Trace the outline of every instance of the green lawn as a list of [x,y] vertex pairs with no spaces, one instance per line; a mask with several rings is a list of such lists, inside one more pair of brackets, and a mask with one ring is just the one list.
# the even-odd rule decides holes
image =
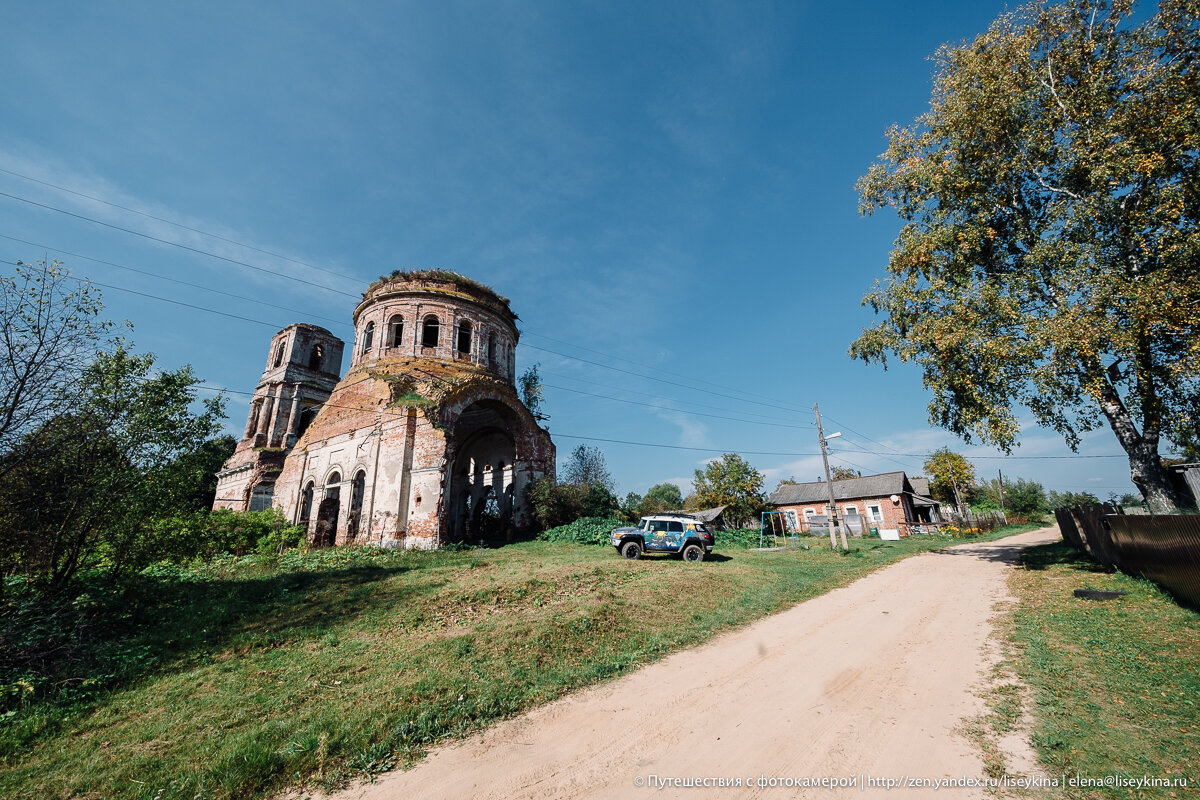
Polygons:
[[856,540],[849,555],[833,554],[821,540],[808,540],[811,550],[764,552],[728,549],[699,565],[659,559],[625,562],[611,548],[539,542],[452,552],[409,552],[351,549],[286,554],[282,559],[232,558],[189,570],[161,569],[125,595],[110,595],[97,588],[41,619],[12,590],[0,604],[0,642],[49,651],[23,688],[11,658],[0,662],[11,711],[0,716],[0,796],[19,798],[253,798],[299,782],[330,786],[409,763],[437,740],[460,735],[588,684],[612,678],[676,650],[822,593],[903,557],[958,542],[935,536],[898,541]]
[[[1010,622],[1013,664],[1019,677],[1032,688],[1035,724],[1032,741],[1049,776],[1061,778],[1079,776],[1092,780],[1115,776],[1134,778],[1187,779],[1189,787],[1067,787],[1051,790],[1050,796],[1072,798],[1145,798],[1196,797],[1200,783],[1200,613],[1181,607],[1152,583],[1098,566],[1062,542],[1029,549],[1022,560],[1027,569],[1015,571],[1010,582],[1020,602]],[[1126,596],[1110,600],[1091,600],[1074,597],[1074,589],[1125,590]]]

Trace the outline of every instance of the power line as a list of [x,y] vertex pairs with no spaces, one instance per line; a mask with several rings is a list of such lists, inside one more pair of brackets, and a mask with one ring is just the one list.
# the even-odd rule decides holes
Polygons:
[[587,392],[570,388],[544,384],[545,387],[592,397],[652,408],[657,410],[668,411],[695,416],[705,417],[749,424],[764,425],[771,427],[780,427],[798,429],[806,426],[774,423],[762,421],[748,420],[680,409],[658,406],[653,404]]
[[[276,258],[320,271],[346,280],[360,280],[336,271],[236,240],[208,231],[190,226],[91,195],[0,167],[0,172],[94,202],[99,203],[182,229]],[[524,330],[526,334],[612,359],[683,378],[691,377],[627,359],[613,356],[605,352],[529,330]],[[801,414],[799,408],[784,409]],[[47,206],[42,206],[63,213],[71,213]],[[80,218],[102,224],[107,224],[81,216]],[[115,229],[141,235],[123,228]],[[66,253],[77,257],[88,258],[76,254]],[[721,387],[733,391],[739,391],[730,387]],[[5,195],[17,199],[25,199],[9,195]],[[97,258],[88,260],[100,261]]]
[[[353,293],[346,292],[292,275],[261,267],[177,242],[150,235],[16,195],[0,191],[0,196],[106,227],[115,230],[261,272],[350,297],[359,297]],[[1,172],[90,200],[179,227],[186,230],[240,246],[346,279],[359,280],[346,275],[243,243],[200,229],[184,225],[90,195],[17,173],[0,167]],[[561,357],[690,390],[703,392],[742,403],[750,403],[798,414],[800,409],[726,394],[637,373],[608,365],[526,344],[530,348],[554,354]],[[574,348],[598,353],[614,360],[637,363],[528,330],[528,334],[567,344]]]
[[556,355],[625,374],[693,391],[699,391],[739,402],[746,402],[787,411],[793,410],[785,407],[759,401],[745,399],[724,394],[700,387],[683,384],[668,380],[627,370],[555,351],[533,345],[526,344],[525,347]]
[[886,445],[848,426],[842,422],[826,414],[826,418],[833,422],[845,430],[850,432],[867,440],[871,441],[880,446],[895,452],[893,448],[890,448]]
[[115,230],[188,251],[275,276],[293,280],[310,286],[350,297],[358,297],[358,295],[329,287],[291,275],[261,267],[197,248],[105,222],[76,213],[0,191],[1,196],[41,208],[49,210]]
[[[588,347],[552,337],[524,328],[522,332],[528,335],[565,345],[569,347],[603,356],[607,358],[676,377],[693,380],[694,376],[673,372],[654,365],[645,364]],[[730,387],[717,384],[713,384],[727,390],[739,392],[745,396],[749,393]],[[793,413],[806,413],[803,409],[778,407]],[[739,398],[733,398],[743,402],[750,402]]]
[[95,202],[135,214],[185,230],[222,241],[292,263],[320,271],[343,279],[354,280],[360,279],[313,264],[203,230],[103,199],[0,167],[1,172]]
[[[760,455],[794,457],[810,457],[820,455],[819,453],[800,452],[752,451],[735,448],[712,448],[694,447],[586,436],[563,433],[554,433],[551,437],[620,444],[661,449],[722,453],[737,453],[747,455]],[[408,409],[393,407],[386,404],[370,408],[326,402],[319,406],[372,413],[383,412],[406,413]],[[236,394],[254,398],[256,393],[226,388],[197,384],[193,388],[221,393]],[[1123,456],[1077,456],[1032,456],[1024,457],[1031,459],[1117,457]],[[422,371],[422,373],[435,380],[446,380]],[[359,383],[372,379],[368,376],[355,383]]]
[[[277,330],[287,326],[222,311],[209,307],[197,305],[90,279],[72,277],[73,280],[105,288],[123,292],[176,305],[265,326]],[[720,419],[748,424],[766,425],[772,427],[799,428],[803,426],[780,424],[734,418],[680,409],[663,408],[652,404],[629,400],[563,387],[548,385],[548,388],[619,402],[671,411],[683,414]],[[436,376],[418,369],[422,373],[436,380],[442,380]],[[19,262],[5,261],[7,263],[20,266]]]
[[[225,312],[214,309],[188,303],[96,281],[72,276],[72,280],[79,282],[128,293],[206,312],[270,327],[276,330],[280,330],[287,326]],[[25,266],[19,262],[7,261],[0,262],[17,266]]]
[[744,455],[765,455],[776,456],[805,457],[819,455],[818,453],[795,453],[741,450],[736,448],[708,448],[692,447],[630,441],[606,438],[591,437],[560,433],[555,433],[553,437],[590,441],[622,444],[635,446],[688,451],[723,453],[736,453]]
[[[547,370],[539,370],[539,375],[558,378],[604,388],[612,388],[611,382],[594,381]],[[715,406],[672,398],[663,398],[655,397],[650,399],[661,401],[668,401],[694,407],[718,411],[731,411],[733,410],[722,406]],[[749,411],[738,411],[743,415],[751,417],[757,417],[766,421],[784,423],[789,425],[792,423],[776,417]]]
[[[768,455],[798,457],[807,457],[819,454],[737,450],[733,448],[700,448],[581,436],[558,433],[559,437],[624,444],[635,446],[706,452],[738,452],[749,455]],[[126,292],[228,317],[242,320],[278,329],[285,326],[219,311],[150,294],[80,278],[71,278],[77,281]],[[974,458],[1005,458],[1030,460],[1047,459],[1124,458],[1123,455],[1075,455],[1066,456],[978,456]],[[371,408],[322,403],[331,407],[368,412],[383,410],[400,411],[387,406]],[[197,384],[197,388],[253,397],[255,393]],[[416,370],[435,380],[451,383],[418,368]],[[925,459],[928,454],[897,454],[898,455]],[[873,451],[861,450],[863,454],[882,455],[886,454]],[[18,262],[4,261],[10,264],[19,266]]]
[[125,265],[72,252],[42,244],[35,243],[0,233],[1,238],[39,248],[60,254],[82,259],[193,288],[247,301],[311,318],[324,320],[345,327],[351,327],[345,322],[304,311],[267,302],[261,299],[237,294],[135,268]]

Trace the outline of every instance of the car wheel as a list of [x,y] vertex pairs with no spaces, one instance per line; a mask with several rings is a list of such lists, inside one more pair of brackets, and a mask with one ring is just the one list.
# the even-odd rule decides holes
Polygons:
[[620,549],[620,553],[625,559],[634,560],[640,559],[642,555],[642,548],[640,543],[636,541],[630,541],[623,544]]
[[682,556],[685,561],[692,562],[701,562],[704,557],[704,551],[701,546],[694,544],[689,544],[683,549]]

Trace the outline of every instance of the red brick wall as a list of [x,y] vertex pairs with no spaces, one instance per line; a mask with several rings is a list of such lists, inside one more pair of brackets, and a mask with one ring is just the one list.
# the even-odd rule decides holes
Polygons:
[[[840,499],[836,500],[839,517],[845,515],[847,506],[856,506],[858,513],[867,517],[870,527],[899,529],[902,535],[906,535],[906,526],[902,524],[912,516],[905,513],[908,505],[908,496],[901,496],[899,504],[893,504],[889,496],[878,497]],[[816,503],[779,505],[776,510],[784,511],[793,510],[800,521],[805,519],[804,509],[812,509],[817,516],[827,515],[827,501]],[[875,522],[868,511],[868,505],[879,504],[883,522]]]

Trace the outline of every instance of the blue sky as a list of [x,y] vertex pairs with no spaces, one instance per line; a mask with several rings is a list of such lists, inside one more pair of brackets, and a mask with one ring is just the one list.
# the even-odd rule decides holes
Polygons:
[[[542,2],[274,3],[9,3],[0,30],[0,261],[59,258],[77,274],[105,284],[107,314],[134,323],[133,342],[169,368],[190,362],[207,385],[252,392],[274,331],[292,322],[314,322],[350,340],[349,314],[366,283],[396,268],[444,267],[471,276],[510,297],[523,327],[518,370],[539,363],[560,460],[581,442],[601,447],[622,495],[668,479],[686,487],[694,470],[725,449],[743,452],[774,488],[780,478],[815,480],[821,471],[811,407],[819,401],[830,431],[842,430],[833,461],[868,473],[900,469],[920,475],[923,453],[946,444],[973,458],[982,476],[1030,477],[1059,490],[1132,491],[1125,459],[1107,428],[1090,435],[1074,459],[1058,437],[1027,422],[1020,447],[1008,460],[928,426],[920,374],[901,365],[886,371],[849,360],[846,347],[873,318],[859,301],[883,270],[899,223],[891,215],[859,216],[854,183],[881,151],[888,125],[909,122],[928,106],[933,53],[941,43],[969,40],[1006,8],[1002,3]],[[228,430],[240,436],[247,410],[245,394],[230,394]],[[220,311],[239,319],[144,297],[122,288]]]

